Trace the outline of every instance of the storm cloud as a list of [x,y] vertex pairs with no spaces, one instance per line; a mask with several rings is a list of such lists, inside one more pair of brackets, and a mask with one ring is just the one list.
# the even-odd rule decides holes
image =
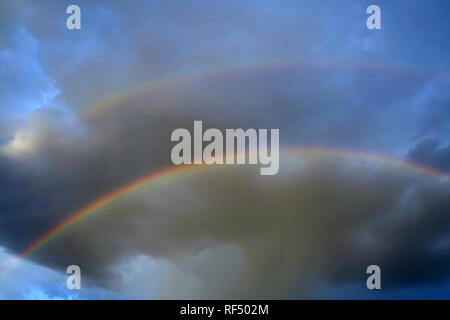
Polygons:
[[[82,9],[82,30],[70,31],[65,28],[65,1],[32,2],[6,1],[1,4],[0,83],[0,245],[13,255],[19,253],[45,232],[88,203],[126,183],[170,165],[170,133],[177,128],[191,129],[194,120],[202,120],[206,128],[279,128],[282,150],[279,175],[261,178],[253,166],[217,168],[141,189],[115,201],[70,227],[26,259],[62,273],[68,264],[80,264],[89,286],[134,293],[143,298],[294,298],[307,296],[323,283],[336,287],[357,283],[364,287],[368,264],[381,265],[385,290],[449,282],[449,239],[450,185],[447,178],[430,175],[419,170],[369,158],[362,159],[335,152],[289,151],[288,147],[314,145],[324,147],[355,149],[402,158],[448,172],[450,138],[448,41],[447,2],[410,1],[406,4],[379,1],[383,11],[383,31],[370,33],[365,27],[365,1],[300,1],[217,2],[205,1],[138,1],[132,6],[119,1],[77,2]],[[404,36],[414,33],[414,40]],[[424,19],[416,25],[418,15]]]

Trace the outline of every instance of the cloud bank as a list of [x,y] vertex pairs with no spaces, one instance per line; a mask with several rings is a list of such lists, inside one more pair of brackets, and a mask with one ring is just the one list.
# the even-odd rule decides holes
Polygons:
[[[170,133],[177,128],[191,128],[194,120],[202,120],[207,128],[279,128],[281,146],[313,145],[364,150],[403,158],[449,172],[450,154],[448,35],[450,29],[443,14],[449,10],[447,1],[435,1],[424,8],[419,0],[404,4],[380,1],[383,12],[383,30],[376,34],[365,29],[365,4],[358,1],[309,1],[275,2],[137,1],[133,7],[118,1],[79,2],[83,13],[83,29],[77,33],[65,29],[65,2],[34,3],[5,0],[0,6],[0,245],[11,254],[18,253],[71,213],[121,185],[170,165]],[[449,254],[448,214],[450,202],[448,181],[368,159],[360,160],[329,153],[319,156],[284,153],[281,157],[280,175],[260,178],[256,167],[228,168],[214,170],[142,190],[118,200],[70,228],[27,259],[61,273],[68,264],[80,264],[88,287],[131,293],[144,298],[280,298],[308,297],[325,287],[320,296],[332,296],[339,288],[364,286],[366,265],[379,264],[383,271],[383,289],[406,297],[405,289],[448,284]],[[124,94],[140,86],[133,94]]]

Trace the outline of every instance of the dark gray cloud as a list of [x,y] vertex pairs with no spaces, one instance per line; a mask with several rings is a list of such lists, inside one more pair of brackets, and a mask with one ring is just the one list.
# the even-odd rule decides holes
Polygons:
[[437,140],[431,139],[427,139],[417,144],[415,148],[408,153],[408,158],[417,162],[425,164],[431,167],[437,168],[445,172],[450,172],[450,145],[445,146],[441,146]]
[[[383,266],[386,288],[447,279],[448,251],[439,245],[442,237],[449,231],[445,229],[449,205],[449,183],[445,181],[371,162],[353,163],[328,155],[316,158],[291,157],[283,155],[280,176],[260,177],[255,169],[223,169],[136,193],[101,210],[68,230],[36,253],[34,260],[59,270],[76,261],[94,284],[119,289],[121,281],[116,267],[137,256],[145,255],[183,266],[172,272],[178,275],[182,272],[197,275],[204,285],[193,293],[201,298],[213,293],[219,296],[262,297],[284,297],[299,291],[304,292],[317,281],[350,282],[364,279],[364,266],[376,262]],[[169,164],[170,146],[166,139],[174,128],[191,126],[196,114],[194,107],[185,113],[178,109],[143,109],[136,101],[136,107],[119,108],[85,122],[83,126],[71,124],[64,114],[48,110],[37,113],[29,128],[16,136],[17,146],[13,143],[5,151],[2,168],[2,193],[6,201],[2,202],[2,243],[14,250],[21,250],[34,239],[70,213],[116,186]],[[241,285],[217,293],[208,283],[212,274],[200,275],[182,262],[221,245],[230,245],[240,249],[229,252],[232,267],[241,266],[231,278]],[[215,127],[228,126],[232,121],[223,117],[224,121],[208,120]],[[214,264],[220,258],[214,256],[204,261],[205,265]],[[172,288],[171,276],[162,285]]]
[[[299,292],[305,295],[318,282],[326,281],[337,284],[359,282],[364,283],[366,266],[374,263],[382,266],[384,290],[425,283],[438,283],[448,278],[448,250],[442,235],[448,234],[449,184],[436,178],[389,166],[380,166],[372,161],[353,163],[331,155],[320,157],[282,154],[283,171],[272,179],[260,177],[255,168],[218,169],[139,191],[97,211],[87,219],[78,223],[40,250],[34,258],[59,270],[76,260],[90,280],[109,288],[120,289],[121,282],[133,276],[131,267],[122,267],[117,274],[118,266],[137,256],[146,255],[158,260],[168,261],[177,267],[162,283],[164,294],[177,296],[177,287],[191,287],[180,275],[184,273],[195,277],[202,287],[183,297],[251,297],[268,298],[291,296]],[[217,274],[226,274],[229,267],[238,269],[227,278],[231,283],[222,292],[215,287]],[[201,257],[204,252],[221,252],[221,256]],[[196,268],[198,260],[202,261],[202,268]],[[235,249],[219,249],[225,245]],[[223,258],[228,262],[222,266]]]

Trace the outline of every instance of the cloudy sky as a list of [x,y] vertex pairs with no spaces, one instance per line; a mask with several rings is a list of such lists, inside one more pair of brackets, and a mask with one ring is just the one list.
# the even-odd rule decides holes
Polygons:
[[[0,270],[0,299],[297,298],[450,298],[450,184],[450,140],[450,25],[448,18],[450,3],[446,0],[371,1],[361,0],[156,1],[148,0],[120,1],[0,0]],[[178,127],[192,130],[194,120],[202,120],[205,128],[280,128],[280,173],[274,176],[260,176],[256,166],[227,166],[162,180],[119,197],[66,229],[16,264],[10,262],[47,232],[81,208],[117,188],[171,165],[171,132]],[[67,265],[78,264],[82,271],[82,290],[69,291],[65,286]],[[382,269],[382,291],[369,291],[366,287],[366,268],[373,263]],[[378,3],[382,16],[382,30],[366,29],[366,7]],[[81,30],[66,29],[66,8],[73,3],[81,7]]]

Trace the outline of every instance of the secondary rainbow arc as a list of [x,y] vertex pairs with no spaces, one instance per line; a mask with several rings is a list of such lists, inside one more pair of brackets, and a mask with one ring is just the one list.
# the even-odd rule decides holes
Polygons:
[[395,72],[411,72],[426,75],[431,75],[431,74],[450,79],[448,74],[433,69],[416,66],[382,63],[371,61],[353,61],[330,59],[318,59],[286,60],[267,59],[249,63],[226,65],[222,65],[217,67],[191,71],[186,71],[180,74],[169,74],[165,76],[148,80],[121,91],[112,94],[102,99],[89,104],[82,109],[82,113],[86,115],[90,115],[102,110],[107,109],[132,96],[148,91],[161,89],[213,76],[221,76],[238,73],[243,71],[250,72],[260,72],[272,70],[279,68],[293,68],[305,66],[313,67],[352,68]]

